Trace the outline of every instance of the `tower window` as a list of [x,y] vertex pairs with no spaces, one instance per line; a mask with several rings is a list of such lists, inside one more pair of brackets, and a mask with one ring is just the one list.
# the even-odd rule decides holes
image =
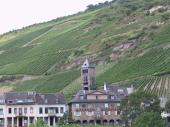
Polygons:
[[83,73],[88,73],[88,69],[84,69],[86,70],[83,70]]
[[88,87],[84,87],[84,90],[89,90]]

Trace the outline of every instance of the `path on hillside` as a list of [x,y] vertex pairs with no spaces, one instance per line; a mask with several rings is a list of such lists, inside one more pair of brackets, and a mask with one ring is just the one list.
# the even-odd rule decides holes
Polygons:
[[53,27],[44,33],[35,38],[29,42],[28,42],[21,47],[26,47],[30,45],[32,42],[37,40],[47,34],[52,31],[55,26],[55,24]]

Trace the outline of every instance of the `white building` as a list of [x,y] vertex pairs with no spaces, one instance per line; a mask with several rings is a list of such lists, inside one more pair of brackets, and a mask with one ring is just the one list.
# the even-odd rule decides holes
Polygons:
[[66,111],[66,106],[64,98],[64,95],[60,93],[52,94],[43,94],[32,92],[27,92],[19,93],[9,92],[11,93],[7,93],[0,95],[0,127],[27,127],[31,124],[36,122],[37,119],[41,119],[45,121],[49,126],[54,126],[62,116],[63,116]]

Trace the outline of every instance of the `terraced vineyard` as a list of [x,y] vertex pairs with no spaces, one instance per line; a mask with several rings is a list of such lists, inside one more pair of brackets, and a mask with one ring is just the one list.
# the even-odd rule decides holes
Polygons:
[[170,98],[170,76],[160,76],[162,77],[156,76],[148,76],[147,78],[135,79],[137,80],[130,83],[134,84],[134,88],[137,90],[143,90],[147,92],[156,94],[160,97],[165,97]]
[[[154,0],[150,1],[146,0],[127,0],[117,0],[109,3],[109,4],[96,7],[74,15],[57,19],[47,22],[30,26],[23,29],[14,31],[0,36],[0,76],[7,75],[11,76],[20,75],[28,75],[39,78],[26,81],[21,80],[17,82],[0,82],[0,91],[24,91],[53,92],[64,92],[68,100],[81,86],[80,73],[79,71],[82,63],[86,57],[89,57],[97,67],[97,86],[102,86],[104,82],[110,83],[125,82],[132,82],[135,78],[140,80],[133,82],[136,88],[145,90],[152,93],[156,93],[160,96],[169,96],[169,83],[170,61],[170,9],[170,4],[168,0]],[[154,76],[149,76],[159,74],[162,73],[168,74],[162,77]],[[154,9],[161,5],[163,10]],[[155,12],[150,12],[153,8]]]

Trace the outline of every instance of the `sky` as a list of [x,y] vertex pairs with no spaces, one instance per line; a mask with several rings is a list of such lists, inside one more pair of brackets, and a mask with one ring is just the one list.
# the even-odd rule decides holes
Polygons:
[[[55,18],[68,15],[73,14],[86,9],[87,5],[92,4],[97,4],[97,3],[106,1],[106,0],[0,0],[0,34],[2,34],[11,30],[18,29],[22,28],[22,27],[30,25],[36,23],[38,23],[51,20],[51,19],[55,19]],[[108,0],[107,1],[111,1],[112,0]]]

